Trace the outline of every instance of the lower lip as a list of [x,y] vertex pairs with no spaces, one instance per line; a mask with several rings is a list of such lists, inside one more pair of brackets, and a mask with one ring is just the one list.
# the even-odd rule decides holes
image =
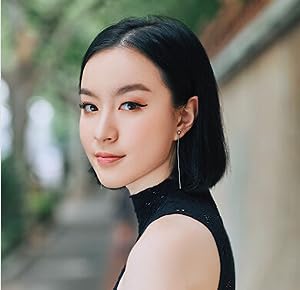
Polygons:
[[124,156],[122,157],[97,157],[97,162],[101,165],[106,165],[111,164],[123,158]]

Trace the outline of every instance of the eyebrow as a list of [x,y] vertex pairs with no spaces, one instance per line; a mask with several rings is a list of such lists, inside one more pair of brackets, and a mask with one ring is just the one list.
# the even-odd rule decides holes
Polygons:
[[[122,87],[118,88],[114,94],[114,95],[118,95],[125,94],[125,93],[138,90],[143,91],[151,92],[151,90],[142,84],[141,83],[137,83],[135,84],[129,84]],[[81,88],[80,87],[79,94],[82,94],[93,97],[97,97],[94,93],[89,90],[85,88]]]

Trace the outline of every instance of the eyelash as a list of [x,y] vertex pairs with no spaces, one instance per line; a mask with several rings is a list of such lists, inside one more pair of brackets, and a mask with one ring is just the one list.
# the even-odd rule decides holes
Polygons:
[[[82,109],[86,111],[84,112],[90,113],[95,111],[97,110],[91,111],[87,111],[86,108],[88,106],[92,106],[96,108],[97,108],[96,106],[90,103],[86,102],[83,102],[79,104],[80,109]],[[132,102],[128,101],[130,102],[125,102],[121,104],[121,106],[125,104],[133,104],[137,107],[144,107],[148,105],[144,105],[134,102]],[[138,108],[134,108],[136,109],[130,110],[128,111],[133,111],[137,109]]]

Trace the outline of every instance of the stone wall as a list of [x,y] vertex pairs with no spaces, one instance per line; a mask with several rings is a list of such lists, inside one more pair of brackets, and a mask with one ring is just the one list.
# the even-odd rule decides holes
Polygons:
[[231,166],[227,175],[213,190],[214,197],[218,203],[231,239],[236,262],[237,290],[299,289],[300,281],[300,253],[299,249],[300,239],[300,118],[300,23],[298,22],[274,41],[231,77],[221,84],[220,90],[224,116],[224,120],[231,156]]

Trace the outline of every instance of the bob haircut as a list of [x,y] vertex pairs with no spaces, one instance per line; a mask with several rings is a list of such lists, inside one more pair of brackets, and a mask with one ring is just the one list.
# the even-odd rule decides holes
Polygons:
[[[174,108],[179,108],[185,105],[190,97],[197,96],[199,101],[198,114],[191,129],[181,138],[179,152],[182,189],[186,191],[198,193],[213,186],[221,179],[225,172],[228,159],[228,153],[223,131],[217,84],[210,62],[204,48],[195,34],[184,24],[179,20],[165,16],[149,15],[145,17],[128,17],[106,28],[97,35],[88,48],[83,58],[80,75],[79,88],[81,85],[82,75],[84,67],[92,55],[106,49],[117,47],[122,47],[134,49],[141,53],[154,63],[160,72],[162,79],[170,90],[172,95],[172,101]],[[175,162],[170,177],[178,180],[177,166]]]

